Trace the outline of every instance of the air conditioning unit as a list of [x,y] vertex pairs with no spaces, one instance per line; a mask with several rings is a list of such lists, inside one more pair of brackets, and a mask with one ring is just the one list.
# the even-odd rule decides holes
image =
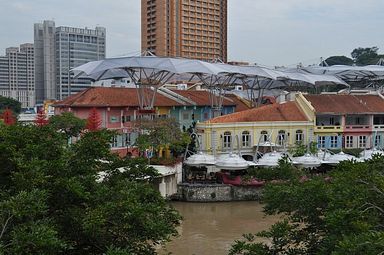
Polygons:
[[243,91],[243,86],[239,85],[238,84],[235,88],[236,91]]
[[187,90],[187,84],[177,84],[177,89],[180,90]]

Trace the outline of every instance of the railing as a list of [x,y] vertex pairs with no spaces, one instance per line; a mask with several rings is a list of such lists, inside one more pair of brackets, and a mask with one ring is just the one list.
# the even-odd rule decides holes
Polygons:
[[369,129],[372,127],[369,125],[347,125],[345,126],[346,130],[350,130],[363,129]]
[[384,129],[384,124],[374,124],[373,128],[376,129]]
[[315,128],[316,130],[329,131],[340,130],[340,131],[342,130],[342,126],[316,126]]

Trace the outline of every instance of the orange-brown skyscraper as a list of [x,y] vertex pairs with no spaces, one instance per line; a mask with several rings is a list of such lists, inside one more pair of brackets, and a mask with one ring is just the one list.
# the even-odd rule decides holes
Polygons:
[[216,59],[220,59],[225,62],[227,61],[227,0],[141,0],[141,45],[142,51],[148,50],[158,56],[163,56],[180,57],[198,59],[210,61]]

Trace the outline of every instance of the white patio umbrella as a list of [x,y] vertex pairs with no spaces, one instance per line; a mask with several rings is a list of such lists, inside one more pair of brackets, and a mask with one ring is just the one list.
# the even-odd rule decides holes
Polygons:
[[187,158],[184,162],[186,165],[193,166],[198,166],[196,167],[205,166],[214,165],[216,161],[213,155],[209,155],[202,152],[199,152]]
[[303,156],[297,157],[293,157],[292,162],[293,164],[303,168],[314,168],[318,167],[322,164],[322,160],[321,160],[317,157],[308,153]]
[[220,169],[229,170],[243,170],[248,169],[249,165],[250,166],[255,164],[252,162],[247,161],[238,155],[236,154],[231,153],[224,156],[218,157],[220,158],[216,161],[215,166]]
[[323,161],[324,164],[333,165],[333,166],[338,164],[343,161],[352,160],[358,160],[357,158],[351,155],[347,154],[346,154],[343,152],[339,152],[339,153],[331,155],[328,159]]
[[284,154],[280,152],[272,151],[274,152],[265,153],[262,157],[257,160],[256,165],[256,166],[265,167],[274,167],[278,166],[280,158],[281,160],[285,154]]
[[364,160],[368,160],[372,158],[374,156],[372,155],[384,156],[384,151],[380,150],[376,148],[372,148],[374,149],[365,150],[360,153],[360,158]]

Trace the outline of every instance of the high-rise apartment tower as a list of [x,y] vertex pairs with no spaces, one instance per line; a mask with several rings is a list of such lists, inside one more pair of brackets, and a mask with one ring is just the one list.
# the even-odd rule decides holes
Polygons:
[[0,95],[18,100],[24,108],[27,107],[33,107],[35,104],[35,91],[34,68],[34,46],[30,43],[26,43],[16,47],[10,47],[6,49],[6,56],[0,56]]
[[142,51],[149,51],[158,56],[165,56],[191,58],[205,60],[209,61],[219,59],[225,62],[227,61],[227,0],[141,0],[141,45]]
[[96,27],[95,29],[67,27],[61,26],[56,28],[54,21],[45,21],[41,23],[34,24],[35,57],[36,77],[36,96],[38,104],[44,101],[52,99],[61,100],[90,86],[92,82],[88,79],[76,78],[70,70],[85,63],[105,58],[106,50],[106,29],[102,27]]

